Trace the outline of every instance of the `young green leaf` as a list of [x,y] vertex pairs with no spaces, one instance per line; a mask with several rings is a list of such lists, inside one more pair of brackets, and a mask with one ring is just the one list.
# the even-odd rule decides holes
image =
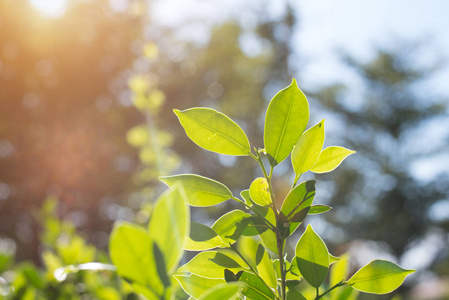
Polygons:
[[294,288],[290,288],[292,289],[289,289],[286,296],[286,300],[307,300],[299,291]]
[[200,251],[207,250],[218,247],[226,247],[227,245],[223,243],[219,235],[211,228],[205,225],[195,222],[191,222],[190,227],[190,234],[184,247],[185,250],[194,251]]
[[159,177],[159,179],[172,189],[177,184],[182,184],[182,185],[187,196],[187,203],[192,206],[212,206],[223,202],[233,197],[232,193],[226,186],[219,182],[212,179],[197,175],[191,174],[180,174],[182,175],[166,176]]
[[110,256],[113,263],[117,268],[117,273],[122,277],[130,281],[135,282],[144,286],[149,285],[153,291],[160,295],[163,293],[164,287],[158,275],[156,263],[153,254],[153,243],[147,231],[136,225],[124,222],[117,222],[115,225],[110,237],[110,242],[109,246]]
[[257,204],[262,206],[266,206],[271,204],[272,202],[270,194],[269,187],[267,180],[264,178],[260,177],[258,178],[257,178],[251,183],[249,192],[250,194],[251,199]]
[[329,253],[325,244],[319,236],[314,231],[309,223],[306,230],[299,240],[296,246],[296,258],[299,270],[308,283],[314,287],[317,288],[323,283],[327,275],[329,267]]
[[249,189],[248,189],[241,191],[241,193],[240,194],[242,198],[248,206],[252,206],[252,204],[249,193]]
[[244,156],[249,154],[251,150],[249,141],[246,135],[239,125],[224,114],[212,109],[199,107],[189,109],[182,111],[174,109],[174,111],[177,116],[187,135],[191,140],[199,146],[207,150],[218,153],[228,155]]
[[257,300],[274,300],[275,296],[273,292],[257,275],[247,272],[243,272],[239,279],[239,281],[245,284],[242,290],[242,294],[248,298],[246,299]]
[[407,270],[389,261],[383,260],[373,260],[354,274],[346,283],[358,290],[363,292],[377,294],[386,294],[398,288],[403,282],[406,276],[416,271],[413,270]]
[[[329,284],[331,287],[337,284],[342,281],[346,280],[349,270],[349,255],[346,253],[341,256],[339,261],[335,262],[330,269]],[[342,293],[342,289],[336,289],[331,292],[330,295],[337,299],[337,296]]]
[[269,229],[268,225],[266,223],[263,218],[256,215],[249,218],[249,223],[245,229],[242,233],[243,236],[254,236],[259,235],[263,233]]
[[222,253],[215,251],[208,251],[206,252],[202,252],[198,254],[187,263],[179,268],[177,272],[188,272],[203,277],[210,278],[223,279],[225,268],[235,273],[244,269],[237,262],[228,256]]
[[192,274],[188,276],[180,275],[173,275],[180,284],[183,290],[189,295],[197,299],[199,298],[206,292],[210,289],[220,284],[226,283],[224,279],[214,279],[202,277]]
[[189,209],[186,203],[186,197],[183,188],[175,188],[174,190],[166,192],[160,196],[155,205],[152,214],[149,224],[149,237],[157,243],[165,259],[165,263],[167,268],[167,272],[172,273],[176,268],[182,256],[182,249],[189,234],[189,222],[190,218]]
[[240,210],[234,210],[228,213],[227,213],[221,217],[213,224],[212,229],[221,237],[222,241],[226,244],[233,244],[237,240],[248,225],[251,220],[251,215],[244,212]]
[[314,166],[317,161],[323,146],[324,142],[325,135],[324,130],[324,118],[321,122],[312,127],[302,134],[295,146],[292,152],[292,156],[291,157],[293,169],[296,175],[302,174],[310,170]]
[[258,273],[261,277],[271,288],[276,289],[277,287],[277,278],[276,273],[273,262],[270,257],[268,253],[265,249],[260,243],[259,245],[256,254],[256,269]]
[[268,230],[260,234],[260,237],[262,242],[265,247],[275,253],[277,253],[278,252],[277,247],[277,241],[275,233],[271,230]]
[[326,205],[320,204],[318,205],[312,205],[309,210],[308,214],[319,214],[324,213],[328,211],[332,210],[332,207]]
[[310,170],[311,172],[318,173],[326,173],[331,171],[337,168],[342,162],[345,158],[352,154],[357,152],[341,147],[336,146],[328,147],[321,151],[320,155],[316,163]]
[[307,100],[304,94],[298,87],[294,78],[291,85],[277,93],[271,101],[268,107],[266,115],[264,133],[264,142],[266,151],[270,164],[274,167],[285,159],[290,153],[306,127],[309,119],[309,109]]
[[238,298],[241,293],[241,289],[243,288],[243,284],[242,284],[238,282],[232,282],[234,283],[221,284],[214,287],[203,294],[199,299],[200,300],[211,300],[224,299],[233,300],[238,299]]

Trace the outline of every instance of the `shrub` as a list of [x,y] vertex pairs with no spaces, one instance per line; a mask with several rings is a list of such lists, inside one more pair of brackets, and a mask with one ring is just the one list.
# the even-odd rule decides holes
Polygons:
[[[186,293],[195,299],[319,299],[326,298],[351,299],[356,297],[354,290],[368,293],[381,294],[389,293],[399,287],[407,275],[415,271],[404,269],[391,262],[383,260],[374,260],[348,278],[348,256],[336,257],[330,254],[325,244],[309,224],[297,242],[293,258],[289,261],[285,252],[285,241],[294,233],[309,214],[320,214],[330,211],[331,207],[321,204],[313,204],[316,189],[314,179],[297,184],[301,175],[309,171],[318,174],[329,172],[338,167],[344,159],[355,152],[342,147],[333,146],[323,149],[324,139],[324,120],[305,131],[309,120],[309,109],[307,100],[293,79],[292,84],[275,95],[268,106],[264,130],[264,149],[253,149],[244,131],[226,115],[210,108],[193,108],[175,112],[188,137],[199,146],[207,150],[225,155],[248,156],[260,165],[264,177],[254,179],[248,190],[240,192],[240,198],[235,196],[228,187],[212,179],[192,174],[185,174],[161,177],[160,180],[171,188],[156,201],[147,230],[129,223],[117,223],[110,238],[110,254],[119,274],[131,284],[135,290],[149,299],[173,299],[181,295],[176,290],[179,284]],[[239,202],[245,210],[236,209],[221,216],[211,227],[195,222],[190,222],[188,205],[202,207],[215,205],[228,200]],[[272,183],[273,169],[290,155],[294,174],[293,184],[281,207],[276,207]],[[177,268],[184,250],[202,251],[185,264]]]

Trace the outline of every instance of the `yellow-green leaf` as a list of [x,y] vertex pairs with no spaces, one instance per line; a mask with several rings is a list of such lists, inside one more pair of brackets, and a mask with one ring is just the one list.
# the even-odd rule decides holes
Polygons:
[[110,237],[109,249],[112,262],[116,266],[118,274],[128,280],[144,286],[149,284],[155,292],[161,295],[163,291],[163,285],[158,275],[156,264],[153,254],[153,243],[147,231],[136,225],[125,222],[119,222],[115,224]]
[[227,269],[235,273],[243,269],[243,267],[238,263],[230,257],[220,252],[214,251],[208,251],[206,252],[202,252],[198,254],[194,257],[187,263],[179,268],[177,272],[187,272],[192,273],[199,276],[209,278],[224,279],[224,270]]
[[231,283],[221,284],[214,287],[203,294],[199,299],[200,300],[213,300],[222,299],[233,300],[238,299],[239,296],[243,287],[243,284],[239,282],[233,282]]
[[200,223],[195,222],[191,222],[190,227],[190,234],[184,247],[185,250],[194,251],[200,251],[212,249],[218,247],[224,247],[228,245],[224,244],[219,235],[211,228],[207,226]]
[[251,199],[257,204],[264,206],[270,205],[272,202],[270,194],[269,187],[267,180],[265,178],[259,177],[254,180],[251,184],[249,192],[250,196]]
[[188,109],[183,111],[173,110],[177,116],[187,135],[191,140],[199,146],[207,150],[218,153],[228,155],[233,155],[240,156],[249,155],[250,151],[250,144],[246,135],[239,125],[224,114],[213,109],[200,107]]
[[404,269],[397,265],[389,261],[383,260],[373,260],[354,274],[346,283],[358,290],[363,292],[377,294],[386,294],[398,288],[403,282],[406,276],[414,272],[414,270],[410,270]]
[[161,251],[165,261],[167,272],[172,273],[177,267],[182,255],[182,250],[189,234],[189,222],[190,218],[189,209],[186,203],[186,196],[182,187],[178,187],[171,191],[168,191],[161,195],[155,204],[149,224],[149,237],[157,243]]
[[179,175],[158,177],[159,179],[171,188],[180,183],[184,189],[187,199],[187,203],[192,206],[209,206],[221,203],[233,197],[232,193],[226,186],[219,182],[209,178],[193,174],[181,174]]
[[291,160],[294,172],[298,175],[302,174],[310,170],[314,166],[317,161],[323,146],[324,142],[325,135],[324,130],[324,118],[321,122],[312,127],[302,134],[295,146],[292,152]]
[[293,147],[296,143],[305,129],[309,119],[309,109],[307,100],[304,94],[298,87],[295,79],[293,79],[291,84],[286,88],[278,92],[271,101],[268,107],[266,115],[264,133],[264,143],[267,155],[271,166],[275,166],[284,160],[292,151]]
[[197,299],[201,297],[205,292],[214,287],[220,284],[226,283],[224,279],[214,279],[202,277],[192,274],[188,276],[180,275],[174,275],[175,279],[179,282],[183,290],[188,294],[193,297]]
[[261,277],[267,284],[269,286],[275,290],[277,287],[277,278],[275,269],[274,264],[265,248],[259,243],[256,254],[256,269],[258,273]]
[[221,237],[222,241],[226,244],[232,244],[239,238],[250,222],[251,215],[244,212],[240,210],[234,210],[225,214],[221,217],[213,224],[212,229]]
[[333,170],[339,166],[346,157],[357,152],[341,147],[336,146],[328,147],[321,151],[320,155],[316,163],[310,170],[311,172],[318,173],[324,173],[329,172]]
[[323,283],[328,273],[329,265],[329,253],[325,244],[319,236],[314,231],[309,223],[306,230],[299,240],[296,246],[296,258],[299,270],[308,283],[314,287],[317,288]]

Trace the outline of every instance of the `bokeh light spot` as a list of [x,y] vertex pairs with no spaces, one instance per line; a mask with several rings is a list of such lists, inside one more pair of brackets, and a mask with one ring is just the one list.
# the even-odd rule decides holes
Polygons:
[[51,17],[60,17],[65,13],[67,6],[67,0],[30,0],[30,3],[37,9],[46,15],[50,16]]

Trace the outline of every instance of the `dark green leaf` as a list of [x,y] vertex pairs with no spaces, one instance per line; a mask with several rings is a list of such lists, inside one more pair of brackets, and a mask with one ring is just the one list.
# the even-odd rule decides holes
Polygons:
[[244,272],[240,277],[239,281],[244,283],[245,285],[242,290],[242,294],[248,298],[246,299],[257,300],[274,300],[275,296],[272,290],[264,284],[264,282],[256,275],[248,272]]

